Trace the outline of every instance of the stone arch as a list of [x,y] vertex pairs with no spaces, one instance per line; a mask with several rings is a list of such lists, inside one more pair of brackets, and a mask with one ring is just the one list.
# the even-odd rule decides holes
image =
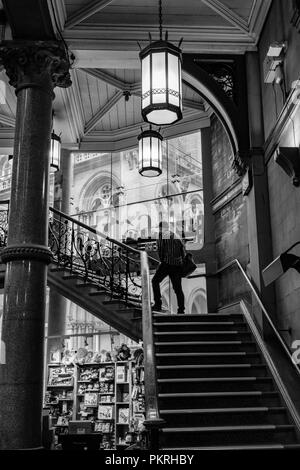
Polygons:
[[107,183],[112,185],[112,195],[114,190],[121,185],[120,181],[115,175],[111,175],[110,171],[102,171],[94,175],[87,180],[82,189],[79,196],[79,202],[81,210],[88,211],[92,210],[93,198],[97,190]]
[[192,314],[200,314],[207,313],[206,310],[206,293],[204,289],[202,288],[196,287],[198,288],[193,289],[189,296],[188,301],[188,311]]
[[[213,78],[194,61],[194,57],[184,56],[182,75],[183,81],[206,101],[212,108],[222,123],[229,138],[234,156],[234,167],[238,174],[243,174],[246,166],[249,153],[249,135],[247,109],[238,109],[234,102],[230,99]],[[243,102],[247,103],[246,97]]]

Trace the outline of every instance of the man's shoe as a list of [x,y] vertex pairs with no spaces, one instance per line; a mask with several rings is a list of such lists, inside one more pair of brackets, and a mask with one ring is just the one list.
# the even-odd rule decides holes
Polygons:
[[177,314],[185,314],[185,311],[183,310],[178,310]]

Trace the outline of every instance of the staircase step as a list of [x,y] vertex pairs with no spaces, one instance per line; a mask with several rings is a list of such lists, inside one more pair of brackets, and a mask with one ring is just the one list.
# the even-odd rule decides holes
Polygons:
[[261,425],[218,426],[186,427],[163,428],[161,431],[162,435],[162,447],[170,447],[174,449],[178,447],[183,447],[185,443],[189,446],[204,446],[211,445],[218,446],[226,444],[233,445],[255,445],[272,443],[287,444],[295,443],[296,437],[294,425],[274,425],[264,424]]
[[93,291],[88,293],[88,295],[92,297],[103,296],[109,296],[109,292],[108,292],[104,290],[99,290],[97,291]]
[[[211,452],[220,451],[255,451],[286,450],[300,450],[300,444],[290,444],[292,445],[286,444],[270,443],[263,445],[258,444],[256,445],[239,445],[231,446],[233,445],[223,446],[219,446],[193,447],[189,446],[183,447],[177,447],[176,446],[176,451],[184,451],[188,452],[197,451],[213,451]],[[165,452],[174,451],[175,449],[174,447],[162,447],[161,450]]]
[[156,330],[161,332],[166,331],[172,331],[175,329],[179,329],[182,331],[195,331],[199,330],[204,331],[209,331],[213,330],[216,331],[223,330],[228,331],[232,330],[243,331],[247,330],[247,324],[244,322],[236,322],[230,321],[226,322],[222,321],[208,322],[210,321],[202,322],[192,321],[188,322],[184,321],[180,322],[173,321],[175,322],[154,322],[153,326]]
[[[267,367],[262,364],[256,365],[246,364],[181,364],[180,375],[181,378],[192,377],[228,377],[255,376],[255,377],[267,375]],[[158,378],[173,378],[178,376],[178,364],[176,365],[157,365]]]
[[210,408],[215,407],[219,408],[230,407],[242,407],[251,406],[255,407],[264,406],[277,407],[281,405],[280,396],[278,392],[273,391],[269,392],[255,391],[251,390],[235,392],[231,390],[227,392],[176,392],[159,392],[158,396],[160,409],[169,408],[184,408],[187,402],[190,407],[201,408],[205,407]]
[[167,393],[168,391],[179,392],[183,392],[187,389],[192,392],[204,392],[227,391],[237,391],[235,392],[250,390],[271,391],[273,386],[273,379],[269,377],[205,377],[201,378],[197,377],[198,378],[178,378],[158,379],[159,393]]
[[239,425],[243,422],[243,425],[251,425],[272,424],[276,425],[289,424],[285,407],[243,407],[239,408],[235,407],[229,407],[227,408],[213,408],[199,409],[195,408],[185,409],[163,409],[159,412],[161,416],[167,423],[166,427],[185,427],[188,422],[190,426],[226,426]]
[[81,278],[77,275],[79,274],[66,274],[62,276],[62,279],[65,280],[79,279]]
[[76,288],[90,288],[94,287],[93,288],[97,287],[97,284],[96,283],[88,282],[84,283],[86,282],[80,282],[76,284]]
[[186,322],[212,322],[217,321],[215,322],[225,321],[230,322],[234,321],[243,322],[245,321],[244,317],[242,313],[238,313],[228,314],[230,313],[222,314],[217,313],[213,314],[173,314],[175,315],[160,313],[158,313],[153,315],[155,322]]
[[154,331],[154,336],[157,340],[162,341],[191,341],[204,340],[225,341],[229,340],[229,341],[238,339],[239,340],[247,340],[251,339],[251,332],[227,331],[176,331],[168,332]]
[[236,352],[240,351],[251,352],[257,352],[257,344],[253,341],[175,341],[177,342],[170,341],[167,342],[155,342],[154,344],[157,352],[174,352],[178,351],[183,352]]
[[254,364],[261,363],[261,355],[257,352],[249,353],[243,352],[221,352],[217,353],[213,352],[199,353],[188,352],[184,353],[156,353],[156,363],[159,365],[164,365],[173,364],[177,366],[182,365],[187,363],[192,364],[219,364],[221,360],[225,364],[248,363]]

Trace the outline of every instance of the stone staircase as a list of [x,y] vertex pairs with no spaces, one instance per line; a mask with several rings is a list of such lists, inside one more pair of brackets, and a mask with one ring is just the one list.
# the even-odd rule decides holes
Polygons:
[[243,314],[179,315],[155,314],[153,318],[153,328],[158,390],[158,401],[160,416],[165,422],[160,434],[160,448],[164,450],[186,450],[205,449],[209,450],[284,449],[300,449],[300,439],[297,429],[270,369]]
[[48,275],[47,282],[49,287],[54,289],[66,298],[78,305],[109,325],[130,338],[138,342],[142,337],[141,308],[135,297],[129,298],[127,302],[123,299],[115,295],[111,295],[110,291],[101,286],[98,279],[91,280],[89,279],[85,281],[81,273],[74,270],[71,272],[65,267],[59,267],[54,263],[48,267]]

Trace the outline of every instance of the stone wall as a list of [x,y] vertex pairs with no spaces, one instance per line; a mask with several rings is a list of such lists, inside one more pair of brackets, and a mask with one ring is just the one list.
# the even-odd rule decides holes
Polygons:
[[[262,96],[266,146],[266,169],[268,176],[271,221],[273,254],[274,259],[280,254],[300,239],[300,189],[293,186],[292,181],[282,169],[274,160],[274,150],[277,145],[289,147],[300,147],[300,113],[299,104],[295,103],[287,104],[292,93],[292,82],[300,78],[300,63],[299,59],[300,43],[300,35],[298,31],[291,23],[293,12],[293,1],[274,0],[259,44],[259,51],[261,67]],[[300,297],[300,277],[297,272],[290,270],[276,282],[276,294],[277,316],[281,329],[291,329],[291,334],[284,332],[286,340],[290,344],[295,340],[300,339],[300,317],[299,313]],[[287,50],[284,63],[284,71],[287,95],[287,102],[279,85],[264,84],[263,77],[263,62],[269,46],[273,41],[287,41]],[[300,255],[299,248],[292,252]]]
[[[232,164],[233,156],[229,140],[223,126],[217,118],[213,116],[211,124],[211,158],[213,182],[213,189],[214,199],[212,202],[215,224],[216,264],[218,269],[223,267],[235,258],[239,259],[245,268],[249,261],[247,216],[246,201],[242,194],[241,183],[239,178],[232,168]],[[245,291],[245,286],[241,278],[239,271],[235,268],[231,268],[222,273],[219,277],[219,307],[223,306],[241,297]]]

